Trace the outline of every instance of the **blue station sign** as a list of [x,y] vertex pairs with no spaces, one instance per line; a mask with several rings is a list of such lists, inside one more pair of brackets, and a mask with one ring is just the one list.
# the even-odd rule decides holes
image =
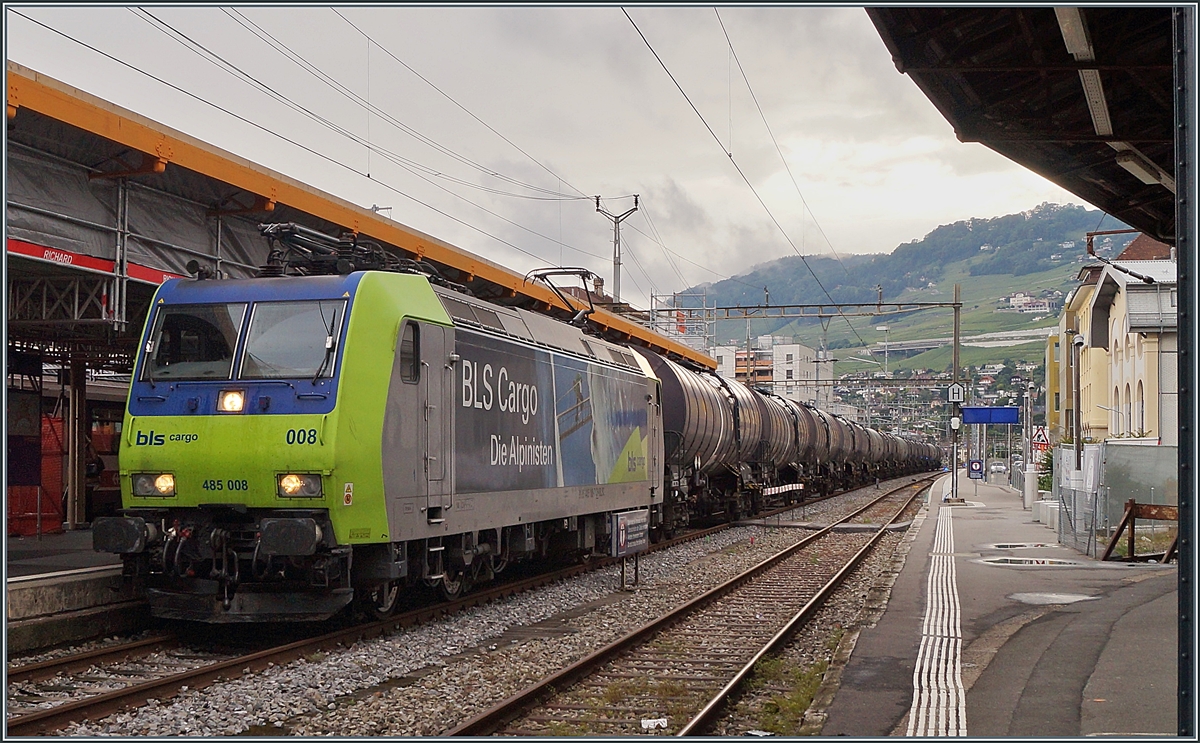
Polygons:
[[961,407],[962,424],[1019,424],[1019,406],[984,406],[982,407]]

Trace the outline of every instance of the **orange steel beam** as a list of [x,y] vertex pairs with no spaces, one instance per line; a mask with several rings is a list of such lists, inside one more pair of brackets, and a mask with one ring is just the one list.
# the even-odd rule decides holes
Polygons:
[[[440,263],[518,294],[538,300],[548,308],[563,304],[552,291],[542,285],[526,283],[523,276],[488,260],[419,231],[384,220],[374,212],[314,188],[8,60],[8,109],[10,117],[23,107],[163,160],[237,187],[271,202],[284,204],[422,258]],[[606,332],[636,339],[652,350],[682,357],[709,369],[715,369],[715,359],[599,307],[589,319]],[[568,299],[571,313],[587,306],[580,300]]]

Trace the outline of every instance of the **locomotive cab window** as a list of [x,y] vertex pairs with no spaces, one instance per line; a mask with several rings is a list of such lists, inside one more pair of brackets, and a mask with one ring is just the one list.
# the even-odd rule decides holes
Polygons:
[[147,346],[142,378],[151,381],[162,379],[229,379],[234,355],[247,305],[243,303],[205,305],[163,305],[159,307],[156,321]]
[[240,375],[242,379],[300,378],[332,377],[341,324],[344,317],[346,303],[342,300],[259,302],[253,308]]
[[420,364],[420,355],[419,330],[416,324],[411,322],[406,322],[403,327],[400,344],[400,352],[401,380],[407,383],[415,383],[419,380]]

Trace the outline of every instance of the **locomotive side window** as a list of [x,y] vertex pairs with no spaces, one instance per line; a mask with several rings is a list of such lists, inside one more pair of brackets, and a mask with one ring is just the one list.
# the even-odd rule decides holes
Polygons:
[[247,305],[243,303],[205,305],[161,305],[146,350],[146,360],[143,365],[143,379],[153,381],[159,379],[228,379],[231,373],[233,358]]
[[411,322],[406,322],[403,327],[400,345],[400,354],[401,376],[402,381],[409,383],[416,383],[419,379],[420,366],[419,341],[419,330],[416,324]]
[[346,305],[344,300],[311,300],[307,301],[257,302],[252,312],[240,376],[243,379],[308,378],[333,377],[337,345]]

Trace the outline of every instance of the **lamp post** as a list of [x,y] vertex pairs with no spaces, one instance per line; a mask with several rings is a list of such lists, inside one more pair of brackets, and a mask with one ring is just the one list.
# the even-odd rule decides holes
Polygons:
[[875,327],[877,331],[881,331],[885,333],[885,343],[884,345],[885,355],[884,369],[885,377],[888,373],[888,348],[889,326],[885,325]]
[[1095,406],[1100,409],[1108,411],[1115,414],[1117,417],[1117,424],[1118,430],[1116,433],[1120,434],[1122,428],[1126,431],[1130,430],[1128,426],[1125,425],[1123,421],[1124,414],[1118,409],[1098,404]]
[[1026,387],[1025,443],[1024,447],[1025,459],[1025,473],[1023,485],[1023,507],[1031,510],[1037,491],[1036,466],[1033,461],[1032,432],[1032,420],[1033,398],[1035,387],[1034,382],[1028,382]]
[[1080,377],[1080,365],[1081,353],[1085,343],[1082,335],[1076,334],[1072,340],[1073,389],[1074,404],[1073,416],[1073,432],[1075,459],[1075,470],[1079,472],[1082,468],[1081,408]]
[[[867,398],[866,402],[867,424],[869,428],[871,424],[871,375],[868,373],[867,382]],[[879,366],[879,362],[859,356],[851,359],[855,361],[861,361]]]
[[[819,403],[822,389],[820,383],[820,365],[826,363],[834,363],[839,359],[828,357],[828,349],[818,349],[816,352],[817,356],[814,363],[816,378],[816,392],[815,397],[819,407]],[[827,404],[831,404],[831,394],[826,396],[827,400]],[[830,383],[832,384],[834,376],[831,372],[830,377]]]
[[952,499],[957,503],[958,493],[958,432],[961,425],[961,418],[957,416],[950,417],[950,425],[953,433],[951,473],[952,477]]

